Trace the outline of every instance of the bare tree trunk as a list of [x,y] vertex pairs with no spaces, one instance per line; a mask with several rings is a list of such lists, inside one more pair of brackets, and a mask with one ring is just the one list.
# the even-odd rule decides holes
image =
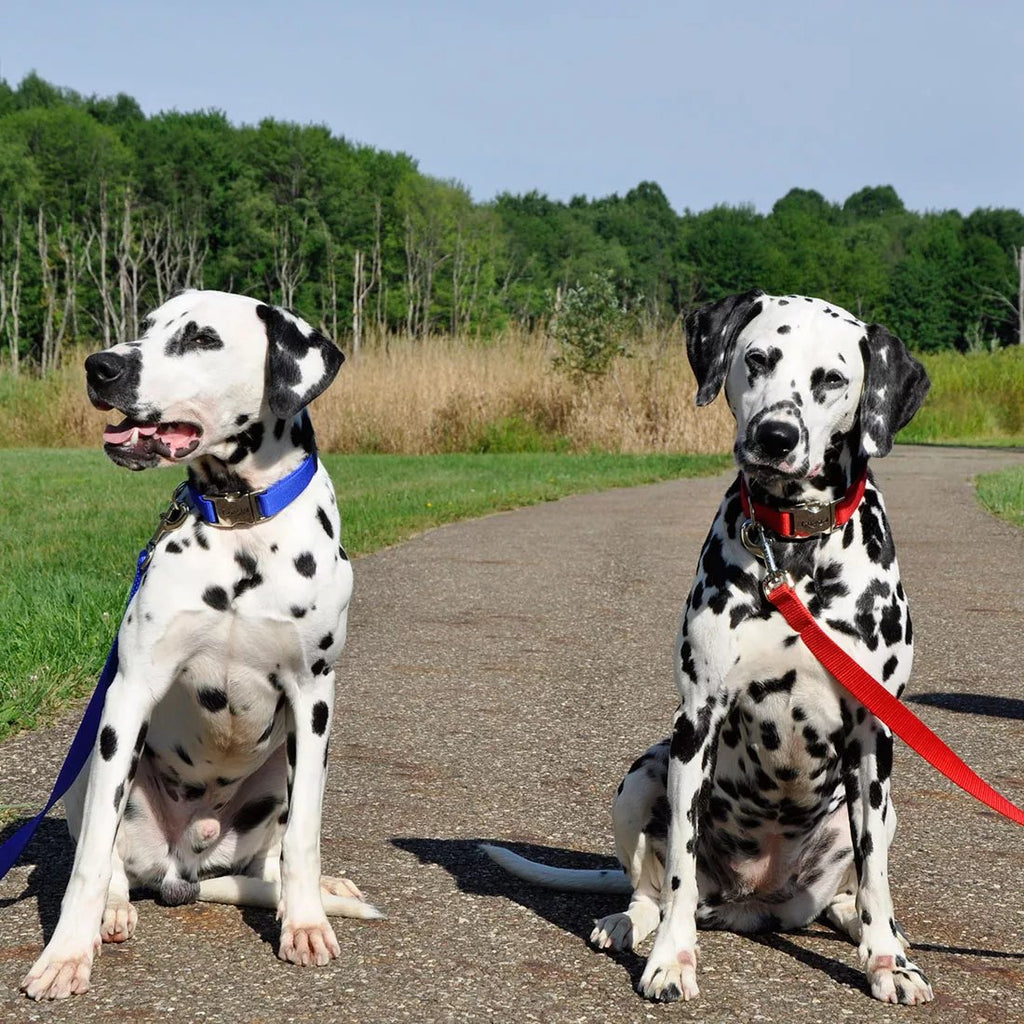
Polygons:
[[40,276],[42,291],[43,315],[40,360],[40,371],[43,376],[51,369],[51,354],[54,344],[54,332],[56,313],[56,288],[54,278],[54,271],[49,259],[49,240],[46,233],[46,221],[43,209],[40,205],[37,214],[37,248],[40,264]]
[[378,197],[375,201],[375,231],[372,258],[371,281],[376,281],[377,290],[376,313],[376,325],[379,333],[385,333],[387,324],[387,294],[382,265],[382,203]]
[[357,249],[354,254],[353,283],[352,310],[352,325],[353,335],[352,354],[354,360],[358,358],[361,345],[363,325],[363,301],[365,294],[363,284],[364,274],[363,270],[364,258],[362,251]]
[[[11,373],[16,376],[20,370],[20,314],[21,254],[23,219],[22,206],[18,206],[13,239],[13,260],[10,266],[10,276],[8,284],[6,258],[0,269],[0,337],[6,334],[10,353]],[[4,245],[4,240],[0,237],[0,245]]]
[[1018,280],[1017,316],[1018,345],[1024,345],[1024,246],[1015,249],[1015,257]]
[[62,354],[63,344],[68,335],[69,327],[76,318],[77,287],[80,275],[77,247],[77,232],[75,224],[71,222],[66,229],[62,227],[58,228],[56,241],[57,251],[63,263],[64,289],[64,300],[59,323],[55,325],[50,367],[52,369],[60,365]]
[[109,219],[108,199],[106,183],[102,182],[100,186],[100,208],[99,213],[100,219],[99,242],[99,279],[97,283],[100,293],[102,309],[102,328],[104,347],[110,347],[112,336],[112,301],[108,279],[108,253]]
[[[280,289],[282,305],[288,308],[294,307],[297,288],[306,277],[306,269],[304,261],[298,251],[298,246],[287,223],[277,223],[274,229],[274,254],[275,274]],[[303,230],[307,225],[303,224]]]

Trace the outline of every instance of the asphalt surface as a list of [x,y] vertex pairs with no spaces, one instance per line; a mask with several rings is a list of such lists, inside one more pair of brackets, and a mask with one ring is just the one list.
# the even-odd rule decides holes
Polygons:
[[[509,841],[518,851],[573,865],[605,864],[611,849],[609,807],[617,782],[636,754],[667,733],[674,702],[671,643],[702,540],[727,476],[580,497],[440,529],[358,562],[349,644],[343,656],[323,837],[324,870],[348,873],[389,916],[384,922],[336,921],[342,956],[325,968],[295,968],[274,958],[277,925],[267,912],[198,904],[169,910],[142,896],[136,937],[97,960],[89,993],[61,1004],[34,1004],[17,994],[17,984],[54,927],[73,852],[61,817],[54,812],[0,890],[0,1018],[4,1021],[416,1021],[543,1021],[866,1022],[914,1019],[941,1023],[1024,1022],[1024,832],[973,802],[899,744],[893,788],[901,822],[890,860],[897,913],[937,994],[934,1004],[913,1008],[884,1007],[867,996],[854,948],[824,926],[782,935],[703,934],[699,1001],[665,1006],[646,1003],[631,990],[642,968],[641,956],[598,954],[585,943],[593,918],[615,908],[615,898],[555,895],[507,878],[475,849],[478,840]],[[905,448],[872,465],[885,493],[916,626],[917,665],[908,695],[918,713],[991,783],[1024,804],[1024,692],[1022,669],[1024,533],[989,517],[975,504],[971,479],[978,472],[1024,462],[1024,453]],[[41,805],[78,719],[71,715],[50,731],[20,736],[0,749],[0,804]]]

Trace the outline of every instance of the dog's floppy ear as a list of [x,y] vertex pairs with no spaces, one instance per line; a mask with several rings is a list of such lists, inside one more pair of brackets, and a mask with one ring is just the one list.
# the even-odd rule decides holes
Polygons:
[[344,360],[343,354],[329,339],[300,318],[282,308],[261,304],[256,307],[256,313],[265,324],[268,342],[267,373],[267,392],[270,409],[279,419],[293,418],[332,382]]
[[880,325],[870,324],[861,345],[865,366],[865,375],[860,408],[862,443],[865,453],[870,456],[885,456],[891,450],[896,433],[909,422],[920,407],[930,387],[930,382],[924,367],[911,356],[903,342]]
[[684,322],[688,357],[698,385],[696,404],[702,406],[707,405],[717,396],[725,378],[734,344],[739,334],[763,308],[760,298],[764,293],[758,288],[704,305],[688,314]]

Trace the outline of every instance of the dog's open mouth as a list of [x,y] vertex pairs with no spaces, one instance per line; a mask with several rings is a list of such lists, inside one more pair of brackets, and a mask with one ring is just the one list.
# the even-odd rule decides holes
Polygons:
[[175,461],[190,455],[200,444],[202,429],[195,424],[177,421],[172,422],[144,423],[127,418],[116,426],[108,424],[103,433],[104,451],[115,462],[126,467],[140,469],[157,465],[162,460]]

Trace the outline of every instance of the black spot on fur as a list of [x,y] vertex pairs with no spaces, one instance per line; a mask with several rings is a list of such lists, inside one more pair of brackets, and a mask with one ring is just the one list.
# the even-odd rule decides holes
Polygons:
[[182,547],[176,541],[172,540],[165,545],[164,549],[167,553],[174,554],[181,553]]
[[248,802],[242,806],[232,821],[232,826],[238,833],[246,833],[252,831],[264,822],[273,812],[277,807],[279,802],[278,798],[272,795],[267,795]]
[[232,439],[237,442],[235,450],[229,455],[227,461],[229,465],[236,465],[252,454],[258,452],[262,445],[265,431],[264,423],[258,421]]
[[297,572],[304,577],[311,578],[316,574],[316,562],[312,554],[308,552],[304,552],[294,559],[294,564]]
[[200,705],[209,711],[215,713],[225,709],[228,704],[228,697],[224,690],[217,688],[200,688],[197,692],[197,699]]
[[776,750],[781,746],[781,741],[776,724],[772,721],[764,721],[761,725],[761,737],[763,746],[769,750]]
[[290,610],[291,614],[294,618],[301,619],[306,615],[308,609],[298,606],[292,606]]
[[100,736],[100,751],[102,758],[106,761],[110,761],[116,753],[118,746],[118,741],[116,731],[108,725],[103,727]]
[[771,694],[791,692],[796,680],[796,669],[787,672],[782,676],[778,678],[752,682],[749,687],[748,694],[755,703],[760,703]]
[[890,778],[892,770],[893,750],[893,743],[892,736],[883,730],[879,730],[876,737],[876,759],[878,779],[883,782]]
[[116,812],[119,812],[122,798],[124,794],[125,786],[124,782],[120,782],[116,790],[113,799],[113,805]]
[[211,586],[206,588],[202,596],[203,602],[215,610],[222,611],[227,609],[229,605],[229,600],[227,592],[223,587],[217,586]]
[[329,633],[320,639],[318,646],[320,650],[326,651],[332,647],[334,643],[334,639],[333,634]]
[[180,744],[175,747],[175,752],[180,759],[188,766],[193,766],[193,762],[190,756],[184,748]]
[[685,712],[680,713],[676,720],[673,732],[670,751],[672,757],[680,758],[683,762],[691,761],[706,739],[710,729],[712,711],[710,704],[706,704],[698,710],[696,722],[691,721]]
[[317,517],[322,528],[329,538],[333,539],[334,535],[333,527],[327,514],[323,508],[319,506],[317,508]]
[[312,715],[312,726],[313,730],[316,735],[323,735],[326,729],[329,715],[329,708],[325,701],[317,701],[313,708]]

